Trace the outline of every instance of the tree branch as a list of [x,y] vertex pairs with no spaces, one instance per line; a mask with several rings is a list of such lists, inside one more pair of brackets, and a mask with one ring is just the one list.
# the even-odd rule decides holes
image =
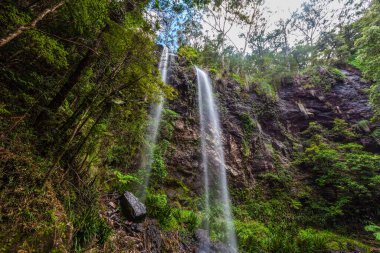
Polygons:
[[0,39],[0,47],[2,47],[10,42],[14,39],[16,38],[26,31],[27,31],[35,27],[36,27],[37,23],[43,19],[44,17],[50,13],[54,12],[59,8],[64,5],[65,1],[61,1],[51,8],[48,8],[46,9],[41,13],[29,24],[20,26],[20,27],[16,29],[17,30],[9,34],[5,37]]

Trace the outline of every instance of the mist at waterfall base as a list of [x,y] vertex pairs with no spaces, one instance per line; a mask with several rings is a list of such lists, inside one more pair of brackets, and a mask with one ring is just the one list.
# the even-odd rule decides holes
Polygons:
[[[158,102],[154,103],[151,108],[150,115],[150,123],[147,130],[146,143],[143,151],[141,163],[140,167],[145,169],[144,174],[144,184],[141,190],[141,200],[145,200],[146,190],[148,188],[151,174],[155,147],[157,143],[157,139],[159,131],[162,114],[163,108],[165,103],[165,99],[162,95],[158,98]],[[162,82],[166,83],[168,74],[170,56],[169,58],[169,50],[167,47],[163,47],[159,63],[159,71],[161,75]]]
[[[198,95],[201,137],[202,167],[204,175],[205,209],[205,216],[206,220],[204,226],[209,234],[216,232],[222,234],[222,238],[218,238],[230,247],[232,252],[237,252],[237,245],[231,210],[226,171],[226,167],[222,142],[222,135],[219,117],[211,85],[211,81],[208,75],[203,70],[196,68],[197,75]],[[213,221],[217,220],[223,223],[222,227],[217,227],[218,231],[213,231]],[[210,250],[206,248],[199,251],[207,253]]]

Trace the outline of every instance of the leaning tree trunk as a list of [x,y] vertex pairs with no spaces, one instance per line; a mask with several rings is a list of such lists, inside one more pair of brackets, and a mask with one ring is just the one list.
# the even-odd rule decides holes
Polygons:
[[37,23],[43,19],[50,13],[54,12],[59,8],[64,5],[65,1],[61,1],[57,3],[57,4],[50,8],[45,9],[42,13],[41,13],[30,23],[19,27],[13,32],[9,34],[5,37],[0,39],[0,47],[2,47],[10,42],[14,39],[16,38],[26,31],[27,31],[35,27],[36,27]]
[[86,68],[90,66],[93,62],[96,57],[96,52],[100,45],[101,39],[102,34],[108,29],[107,25],[99,34],[96,40],[92,49],[88,49],[87,53],[81,60],[78,64],[65,83],[58,92],[49,103],[46,107],[37,117],[34,123],[35,126],[39,126],[48,119],[49,112],[56,112],[63,103],[70,92],[80,80]]
[[76,68],[72,74],[70,76],[67,81],[61,88],[54,98],[52,100],[47,107],[49,109],[54,112],[55,111],[61,106],[69,93],[75,85],[79,82],[82,75],[85,69],[89,66],[90,66],[94,59],[97,52],[96,52],[100,45],[102,35],[106,30],[108,27],[107,25],[106,27],[102,29],[97,38],[93,46],[93,49],[89,49],[84,57],[78,64]]

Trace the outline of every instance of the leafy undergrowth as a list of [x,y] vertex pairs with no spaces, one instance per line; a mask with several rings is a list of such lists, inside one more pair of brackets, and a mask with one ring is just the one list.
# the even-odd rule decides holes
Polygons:
[[1,170],[0,178],[1,182],[0,209],[0,236],[1,246],[0,251],[5,252],[14,252],[20,249],[26,250],[29,252],[45,252],[54,249],[59,250],[63,250],[67,247],[72,231],[67,215],[62,204],[58,199],[54,190],[50,184],[47,184],[44,190],[41,186],[41,181],[43,177],[43,172],[47,166],[46,162],[33,154],[31,147],[26,140],[31,136],[27,130],[17,135],[11,134],[7,136],[2,136],[0,152],[0,164]]
[[[35,153],[34,143],[36,139],[32,132],[21,122],[13,131],[2,131],[0,153],[0,187],[1,191],[0,200],[0,230],[1,252],[15,252],[19,250],[24,250],[28,252],[62,252],[73,251],[80,252],[87,248],[91,248],[99,244],[104,244],[110,234],[110,230],[104,220],[100,216],[99,192],[96,184],[76,183],[70,172],[64,173],[54,173],[50,179],[43,183],[47,172],[51,165],[49,160]],[[3,130],[8,130],[9,123],[4,120],[1,126]],[[61,172],[60,168],[55,168]]]

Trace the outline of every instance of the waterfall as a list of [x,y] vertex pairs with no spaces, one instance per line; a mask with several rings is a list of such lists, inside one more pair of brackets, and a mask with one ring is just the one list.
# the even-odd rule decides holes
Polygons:
[[[165,99],[162,95],[158,98],[158,102],[154,103],[151,108],[150,115],[151,121],[147,133],[147,144],[146,144],[143,152],[141,164],[141,168],[145,169],[144,182],[142,196],[143,200],[145,196],[145,190],[148,187],[151,173],[155,146],[156,146],[158,136],[162,113],[165,101]],[[167,82],[168,69],[169,65],[169,49],[166,47],[164,47],[160,58],[159,66],[159,71],[161,75],[162,82]]]
[[[237,252],[237,245],[231,210],[226,173],[226,167],[222,142],[222,135],[218,113],[213,95],[210,78],[203,70],[196,67],[198,88],[198,96],[200,120],[201,138],[202,165],[204,177],[205,205],[206,222],[205,229],[210,232],[212,225],[209,218],[215,219],[214,214],[211,218],[211,207],[219,205],[222,207],[221,218],[224,222],[223,231],[217,231],[223,233],[224,237],[224,242],[230,246],[233,252]],[[205,249],[203,251],[207,252],[209,250]]]

